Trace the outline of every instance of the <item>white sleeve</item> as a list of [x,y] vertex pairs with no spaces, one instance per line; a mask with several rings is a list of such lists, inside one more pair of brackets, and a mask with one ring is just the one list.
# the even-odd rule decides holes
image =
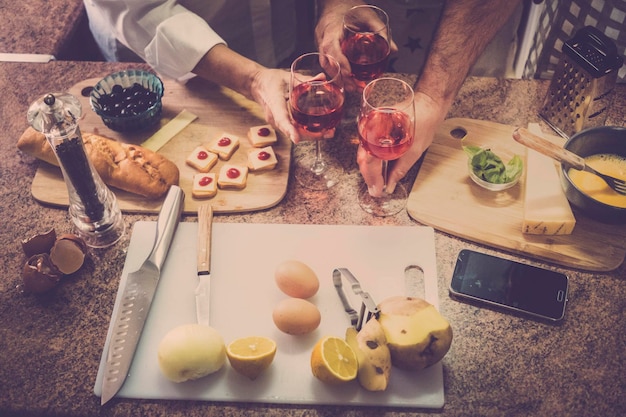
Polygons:
[[161,74],[174,78],[179,78],[189,73],[206,53],[217,44],[226,43],[208,24],[204,19],[193,13],[173,0],[90,0],[92,4],[109,23],[117,39],[136,53]]

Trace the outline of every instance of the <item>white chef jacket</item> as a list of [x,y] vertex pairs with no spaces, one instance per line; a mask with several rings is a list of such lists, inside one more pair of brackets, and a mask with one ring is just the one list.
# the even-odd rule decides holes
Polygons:
[[294,2],[299,0],[84,0],[92,32],[106,59],[112,61],[117,61],[117,41],[129,48],[161,74],[174,78],[181,78],[187,75],[210,49],[217,44],[226,44],[235,51],[268,67],[274,67],[293,52],[296,46],[296,22]]

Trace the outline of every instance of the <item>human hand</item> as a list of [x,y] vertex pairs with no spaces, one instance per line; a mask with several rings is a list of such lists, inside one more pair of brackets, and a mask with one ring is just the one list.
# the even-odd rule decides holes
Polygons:
[[356,5],[363,4],[361,1],[347,1],[343,2],[336,2],[332,6],[328,5],[322,9],[318,22],[315,29],[315,39],[319,52],[333,56],[339,62],[344,83],[344,88],[348,91],[355,91],[356,85],[350,76],[351,72],[350,65],[346,57],[342,52],[340,43],[343,36],[343,16],[349,9]]
[[[344,86],[347,91],[360,91],[363,86],[359,86],[352,76],[351,66],[341,47],[341,42],[344,35],[343,29],[344,16],[352,7],[366,4],[360,1],[343,1],[324,8],[323,9],[315,29],[315,37],[319,52],[325,53],[334,57],[340,63]],[[364,15],[368,20],[362,22],[362,27],[380,27],[380,22],[377,15],[373,13]],[[389,39],[390,49],[392,53],[397,51],[398,49],[393,39]]]
[[[427,95],[416,91],[415,98],[415,132],[414,141],[411,147],[403,156],[389,164],[388,182],[386,191],[392,193],[396,185],[409,171],[420,158],[433,141],[436,130],[446,117],[448,105],[438,103]],[[371,195],[377,197],[383,194],[382,161],[371,155],[360,145],[357,152],[357,161],[361,173]]]
[[268,123],[281,132],[294,143],[298,143],[301,139],[296,129],[292,123],[290,117],[287,100],[288,96],[290,76],[289,72],[281,69],[274,69],[262,68],[255,74],[251,87],[251,96],[261,107]]
[[219,44],[211,48],[194,67],[193,72],[203,78],[229,88],[258,103],[261,107],[267,122],[287,136],[292,142],[297,143],[300,139],[299,135],[294,126],[291,122],[287,102],[290,78],[290,72],[280,69],[269,69],[233,51],[223,44]]

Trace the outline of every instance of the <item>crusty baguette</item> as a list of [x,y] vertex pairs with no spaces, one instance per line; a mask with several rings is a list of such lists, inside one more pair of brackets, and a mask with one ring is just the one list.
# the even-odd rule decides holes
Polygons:
[[[122,143],[102,136],[86,132],[82,132],[86,153],[92,164],[102,179],[107,185],[152,199],[160,197],[167,193],[171,185],[177,185],[179,181],[179,171],[177,166],[165,157],[150,150],[136,145]],[[18,140],[17,147],[25,153],[58,167],[58,161],[51,147],[43,134],[29,127]]]

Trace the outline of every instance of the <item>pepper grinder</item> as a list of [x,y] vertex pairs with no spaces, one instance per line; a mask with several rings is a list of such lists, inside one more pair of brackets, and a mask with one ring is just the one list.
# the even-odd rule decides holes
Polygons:
[[87,157],[82,136],[77,122],[82,113],[80,101],[69,93],[48,93],[32,103],[28,111],[27,118],[32,127],[45,135],[58,160],[69,195],[69,214],[79,234],[91,248],[103,248],[114,244],[124,235],[125,227],[115,196],[105,184]]

